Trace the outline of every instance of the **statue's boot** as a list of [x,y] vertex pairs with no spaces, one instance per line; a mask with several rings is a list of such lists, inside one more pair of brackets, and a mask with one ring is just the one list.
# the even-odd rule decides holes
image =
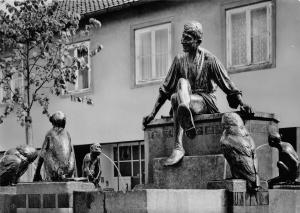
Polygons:
[[177,112],[178,121],[180,125],[185,131],[186,135],[191,139],[195,138],[196,134],[196,131],[194,123],[192,114],[189,108],[184,104],[180,104],[178,107]]
[[173,151],[171,155],[165,160],[164,165],[165,166],[171,166],[176,164],[184,157],[185,153],[185,151],[182,146],[179,142],[177,142],[176,147]]

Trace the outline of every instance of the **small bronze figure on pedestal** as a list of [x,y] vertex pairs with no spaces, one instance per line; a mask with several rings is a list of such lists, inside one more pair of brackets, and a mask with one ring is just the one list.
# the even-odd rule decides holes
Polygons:
[[196,136],[196,131],[193,118],[194,114],[201,114],[208,113],[210,114],[219,112],[215,102],[215,92],[218,85],[227,95],[229,106],[236,109],[238,106],[247,113],[251,113],[251,108],[242,101],[241,92],[233,83],[230,79],[224,67],[216,57],[208,51],[200,47],[203,35],[202,25],[195,20],[184,25],[181,42],[184,54],[179,55],[175,57],[167,75],[159,90],[159,94],[157,100],[151,113],[143,119],[143,123],[144,127],[153,120],[158,111],[167,99],[171,101],[175,132],[175,145],[172,154],[165,162],[166,166],[174,165],[182,159],[185,154],[182,142],[184,133],[191,139]]
[[230,166],[232,177],[235,179],[245,179],[247,182],[247,189],[255,191],[259,189],[260,184],[260,180],[258,174],[258,167],[256,155],[255,150],[255,144],[244,125],[244,123],[239,115],[235,113],[225,113],[222,118],[222,124],[224,128],[223,134],[220,140],[221,145],[221,149],[226,159]]
[[99,143],[95,143],[91,145],[90,149],[90,153],[87,153],[84,158],[83,161],[82,171],[83,177],[87,177],[89,182],[92,182],[97,188],[101,188],[100,187],[99,183],[102,171],[101,168],[101,164],[100,157],[102,150],[101,144]]
[[4,155],[0,160],[0,186],[6,186],[16,184],[18,183],[19,179],[26,171],[31,163],[37,158],[38,154],[35,148],[32,147],[27,145],[21,145],[17,147],[16,148],[10,149],[4,153]]
[[34,181],[41,181],[42,179],[40,172],[43,163],[44,165],[46,175],[45,180],[50,181],[62,181],[73,176],[75,169],[75,157],[70,135],[65,129],[66,119],[65,115],[59,111],[52,115],[49,119],[53,126],[52,130],[49,130],[45,137],[44,143],[43,143],[39,158],[37,167],[34,178]]
[[281,141],[281,137],[276,126],[270,126],[269,130],[269,134],[268,141],[270,146],[278,149],[279,155],[279,161],[277,162],[277,166],[279,170],[279,176],[276,177],[269,180],[268,181],[269,188],[273,188],[274,185],[279,184],[299,184],[296,180],[299,176],[299,158],[297,153],[293,147],[290,143]]

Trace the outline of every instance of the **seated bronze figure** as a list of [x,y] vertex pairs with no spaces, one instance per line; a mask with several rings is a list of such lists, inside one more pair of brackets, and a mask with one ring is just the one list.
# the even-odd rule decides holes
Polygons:
[[37,158],[38,154],[35,148],[32,147],[28,145],[21,145],[17,147],[10,149],[5,152],[3,157],[0,160],[0,186],[5,186],[17,184],[19,182],[19,178],[25,173],[31,163]]
[[224,128],[223,134],[220,141],[221,145],[221,149],[226,159],[230,166],[232,177],[235,179],[245,179],[247,182],[247,189],[255,191],[260,188],[260,180],[258,174],[258,167],[256,155],[255,150],[255,144],[252,138],[248,132],[245,126],[243,121],[239,115],[235,113],[225,113],[222,118],[222,124]]
[[45,137],[44,143],[43,143],[40,154],[36,171],[34,177],[34,181],[41,181],[42,179],[40,172],[43,163],[44,164],[45,172],[45,180],[50,181],[63,181],[73,176],[75,169],[75,157],[70,135],[65,129],[66,119],[65,115],[59,111],[52,115],[49,119],[53,126],[53,128],[48,131]]
[[269,130],[269,134],[268,141],[270,146],[278,149],[279,153],[279,161],[277,162],[277,166],[279,170],[279,176],[276,177],[269,180],[268,181],[269,188],[273,188],[274,185],[283,184],[294,184],[298,183],[299,184],[296,180],[299,176],[299,158],[297,153],[293,147],[290,143],[281,141],[281,137],[279,133],[277,128],[274,126],[270,126]]

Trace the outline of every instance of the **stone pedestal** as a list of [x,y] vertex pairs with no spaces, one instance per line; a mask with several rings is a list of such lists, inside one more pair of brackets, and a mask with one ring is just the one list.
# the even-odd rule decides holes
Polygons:
[[73,213],[73,191],[93,191],[96,189],[92,183],[76,182],[35,182],[33,183],[21,183],[17,184],[16,188],[16,192],[18,197],[18,202],[14,205],[16,205],[17,213],[33,213],[37,212],[54,213]]
[[75,191],[73,194],[73,198],[74,202],[73,211],[75,213],[103,213],[105,212],[104,207],[105,209],[105,197],[104,193],[100,191],[84,192],[83,191],[81,192]]
[[[191,156],[216,155],[221,154],[220,145],[219,141],[222,133],[221,119],[223,114],[219,113],[217,114],[209,114],[197,115],[194,119],[197,132],[197,136],[192,140],[184,136],[183,141],[183,145],[186,152],[186,156]],[[160,158],[169,156],[172,152],[174,145],[174,137],[173,118],[165,118],[163,119],[158,119],[151,122],[145,131],[145,148],[146,170],[146,183],[153,183],[153,164],[155,158]],[[277,126],[278,121],[273,114],[263,113],[257,112],[251,120],[246,120],[245,123],[246,127],[255,141],[256,147],[258,147],[257,151],[259,176],[263,179],[269,179],[277,175],[276,163],[272,163],[277,161],[277,154],[273,154],[272,150],[268,145],[268,126],[271,124]]]
[[219,154],[219,155],[190,156],[185,156],[181,162],[174,166],[168,167],[162,166],[166,158],[155,158],[153,162],[154,175],[153,179],[153,183],[160,188],[171,189],[207,189],[207,183],[212,180],[222,180],[226,178],[231,177],[229,165],[227,163],[223,155]]
[[[114,213],[181,213],[183,212],[188,213],[227,213],[227,207],[226,192],[224,189],[210,190],[184,189],[179,190],[173,189],[148,189],[144,190],[140,190],[127,192],[113,192],[105,193],[105,212]],[[95,208],[88,208],[83,205],[81,211],[78,211],[78,207],[74,209],[74,213],[88,212],[89,213],[97,213],[102,211]],[[98,201],[96,200],[91,200],[90,207],[95,206]],[[89,192],[83,192],[86,194]],[[77,201],[77,196],[75,198]]]
[[270,209],[269,213],[283,213],[281,212],[288,213],[300,213],[300,201],[299,203],[300,197],[300,187],[291,185],[289,186],[285,185],[287,186],[276,186],[276,189],[271,189],[269,190],[270,198]]
[[263,188],[262,190],[255,192],[250,192],[246,190],[246,181],[239,179],[232,179],[234,180],[212,181],[207,184],[207,189],[226,189],[227,193],[227,198],[228,202],[227,204],[228,208],[228,212],[235,213],[269,213],[269,193],[266,187],[267,187],[266,182],[262,181],[261,185]]

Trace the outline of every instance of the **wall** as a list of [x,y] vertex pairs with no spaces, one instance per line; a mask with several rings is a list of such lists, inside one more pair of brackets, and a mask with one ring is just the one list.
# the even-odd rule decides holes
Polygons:
[[[132,88],[132,83],[131,79],[132,69],[130,50],[130,26],[167,17],[172,17],[174,37],[173,44],[173,55],[181,52],[180,40],[183,24],[188,20],[200,20],[204,27],[204,40],[202,46],[208,49],[225,62],[222,46],[222,29],[221,2],[216,0],[212,1],[165,1],[149,3],[132,8],[126,8],[119,12],[115,12],[99,17],[103,26],[91,41],[92,46],[99,42],[104,45],[104,49],[92,59],[93,79],[93,92],[91,96],[96,104],[92,106],[72,102],[67,98],[53,98],[50,107],[51,113],[59,109],[67,113],[67,128],[71,135],[73,144],[87,144],[97,140],[103,143],[143,139],[141,119],[151,111],[156,98],[159,85],[136,88]],[[246,72],[232,75],[233,82],[243,91],[244,99],[251,104],[256,111],[275,112],[281,120],[280,127],[300,126],[300,100],[297,95],[300,85],[298,81],[300,75],[298,71],[300,54],[300,28],[296,27],[300,25],[300,2],[296,0],[277,0],[276,61],[276,67],[272,69]],[[25,142],[24,131],[16,122],[16,118],[12,117],[0,126],[0,150],[4,150]],[[34,146],[40,147],[46,132],[52,126],[41,113],[41,108],[34,108],[33,118]],[[222,92],[218,92],[220,111],[226,111],[230,110],[227,106],[226,100]],[[169,110],[169,102],[161,110],[158,117],[162,114],[167,115]]]

